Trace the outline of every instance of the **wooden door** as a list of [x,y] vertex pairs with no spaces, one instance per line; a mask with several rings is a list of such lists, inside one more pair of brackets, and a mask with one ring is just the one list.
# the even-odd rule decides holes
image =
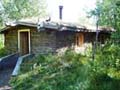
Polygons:
[[84,43],[84,34],[82,33],[77,33],[76,38],[76,45],[78,46],[82,46]]
[[27,32],[20,32],[20,54],[22,55],[29,54],[29,33]]

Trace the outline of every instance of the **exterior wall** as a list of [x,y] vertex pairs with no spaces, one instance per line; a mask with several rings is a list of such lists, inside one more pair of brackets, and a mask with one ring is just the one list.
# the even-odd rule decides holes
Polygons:
[[5,48],[7,49],[8,53],[16,53],[18,49],[18,40],[17,31],[14,27],[14,29],[9,30],[6,32],[5,32],[4,36],[5,34]]
[[70,32],[66,31],[62,31],[60,32],[56,32],[56,52],[58,53],[62,53],[68,49],[69,48],[74,49],[75,43],[75,34],[77,33],[73,32],[68,31]]
[[56,53],[61,54],[67,50],[69,48],[73,49],[77,52],[82,53],[88,48],[92,46],[92,41],[95,41],[92,39],[96,37],[95,36],[94,33],[83,33],[84,35],[84,44],[81,46],[80,47],[76,45],[76,34],[78,33],[74,32],[62,31],[61,32],[57,31],[49,31],[51,32],[45,31],[37,32],[37,30],[36,29],[32,29],[31,32],[31,47],[32,53],[37,54],[46,54],[50,52],[51,53]]
[[[75,50],[76,52],[84,54],[87,53],[88,50],[92,50],[93,46],[96,41],[96,32],[86,32],[82,33],[84,34],[84,44],[81,46],[80,47],[76,45],[75,48]],[[102,33],[104,32],[98,34],[98,44],[100,44],[100,45],[105,43],[105,41],[107,41],[110,37],[110,33]]]
[[32,30],[31,31],[31,45],[32,53],[37,54],[46,54],[50,52],[50,53],[54,53],[56,49],[56,32],[52,30],[50,31],[45,30],[47,31],[36,32],[38,31],[34,29]]
[[4,33],[5,43],[5,48],[7,49],[8,53],[11,53],[9,54],[14,53],[18,52],[18,30],[26,29],[30,29],[30,27],[18,26],[13,28],[12,28],[8,30]]
[[85,33],[84,34],[84,39],[85,45],[87,43],[91,43],[91,44],[95,41],[96,37],[96,33],[92,33],[91,31],[91,33],[87,32]]
[[95,36],[96,38],[95,33],[89,32],[85,32],[83,33],[82,33],[84,37],[83,40],[84,38],[83,43],[83,45],[79,46],[76,44],[75,47],[75,51],[78,53],[84,54],[88,52],[87,51],[91,48],[92,50],[92,46],[95,40]]
[[71,32],[65,31],[60,32],[53,30],[48,30],[39,32],[38,33],[36,29],[31,29],[31,38],[30,36],[31,40],[31,47],[32,53],[37,54],[46,54],[50,52],[51,53],[61,53],[68,49],[69,48],[73,48],[75,44],[75,32]]
[[87,32],[83,33],[84,37],[84,42],[82,46],[77,46],[76,43],[76,36],[77,32],[68,31],[64,31],[48,30],[38,32],[36,29],[37,28],[23,27],[19,26],[21,27],[12,28],[12,29],[5,32],[5,46],[7,50],[11,53],[12,53],[18,52],[18,30],[25,29],[30,29],[30,39],[31,53],[36,54],[46,54],[50,52],[51,53],[57,53],[55,52],[59,53],[63,52],[69,48],[71,48],[75,50],[77,52],[81,52],[85,53],[87,48],[92,47],[92,45],[95,40],[96,35],[95,34],[97,33],[93,33]]

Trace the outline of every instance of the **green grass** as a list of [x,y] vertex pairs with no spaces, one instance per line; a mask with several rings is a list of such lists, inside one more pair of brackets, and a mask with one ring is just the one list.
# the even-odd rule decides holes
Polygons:
[[[95,61],[91,61],[91,58],[80,54],[76,54],[75,52],[71,51],[68,50],[65,54],[61,56],[55,55],[38,55],[38,56],[33,58],[33,59],[28,60],[24,60],[24,61],[21,66],[20,73],[20,75],[16,77],[13,77],[10,81],[11,86],[12,84],[13,90],[54,90],[118,90],[120,87],[120,79],[111,78],[108,74],[101,71],[104,67],[99,68],[99,64]],[[103,64],[105,65],[104,62]],[[100,64],[102,64],[101,62]]]
[[[24,89],[33,90],[77,90],[77,88],[80,90],[81,87],[83,88],[87,88],[86,84],[90,82],[86,79],[86,76],[89,76],[88,73],[89,72],[86,65],[84,67],[83,62],[85,65],[87,59],[86,57],[79,54],[77,54],[73,52],[66,52],[65,55],[61,56],[53,55],[40,55],[36,57],[31,60],[25,60],[21,66],[21,75],[20,75],[17,77],[11,79],[11,85],[13,86],[14,90],[26,90]],[[79,84],[81,85],[80,87]],[[74,89],[75,87],[76,89]]]

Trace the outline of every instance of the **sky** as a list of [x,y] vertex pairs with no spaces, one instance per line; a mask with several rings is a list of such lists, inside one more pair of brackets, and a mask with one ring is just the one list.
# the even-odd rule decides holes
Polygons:
[[79,18],[83,16],[85,17],[86,15],[86,11],[91,10],[89,9],[94,9],[95,7],[96,0],[47,0],[47,7],[49,15],[50,16],[52,20],[59,20],[59,5],[63,5],[63,21],[68,22],[78,22]]

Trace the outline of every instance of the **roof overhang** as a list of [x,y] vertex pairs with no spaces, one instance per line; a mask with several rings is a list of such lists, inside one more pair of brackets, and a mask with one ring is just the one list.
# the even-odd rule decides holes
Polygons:
[[42,31],[46,29],[51,29],[59,31],[69,31],[80,32],[81,31],[86,32],[89,30],[85,29],[87,28],[81,25],[78,25],[70,23],[58,22],[54,22],[50,21],[46,22],[42,21],[44,22],[39,22],[38,25],[37,29],[38,27],[38,31]]
[[[77,24],[70,23],[60,22],[46,21],[36,23],[30,22],[32,23],[23,21],[17,21],[19,22],[8,23],[6,27],[0,30],[0,33],[3,33],[11,28],[18,26],[24,26],[38,28],[36,29],[40,32],[41,31],[47,30],[45,29],[50,29],[60,31],[67,31],[82,32],[96,32],[96,27],[95,26],[91,28],[92,27],[84,26]],[[113,28],[103,27],[99,27],[98,30],[100,32],[114,32],[115,30]]]
[[12,23],[8,23],[7,22],[6,27],[2,28],[0,31],[0,33],[3,33],[8,30],[14,27],[18,26],[22,26],[33,27],[37,28],[37,24],[35,23],[23,22],[14,22]]
[[[46,21],[48,22],[44,21],[43,22],[39,22],[37,27],[38,31],[42,31],[46,29],[52,29],[60,31],[68,31],[83,32],[96,32],[96,27],[95,26],[91,27],[87,26],[83,26],[78,24],[66,23],[62,22],[58,22]],[[113,28],[107,27],[99,27],[97,31],[102,32],[114,32],[115,30]]]

